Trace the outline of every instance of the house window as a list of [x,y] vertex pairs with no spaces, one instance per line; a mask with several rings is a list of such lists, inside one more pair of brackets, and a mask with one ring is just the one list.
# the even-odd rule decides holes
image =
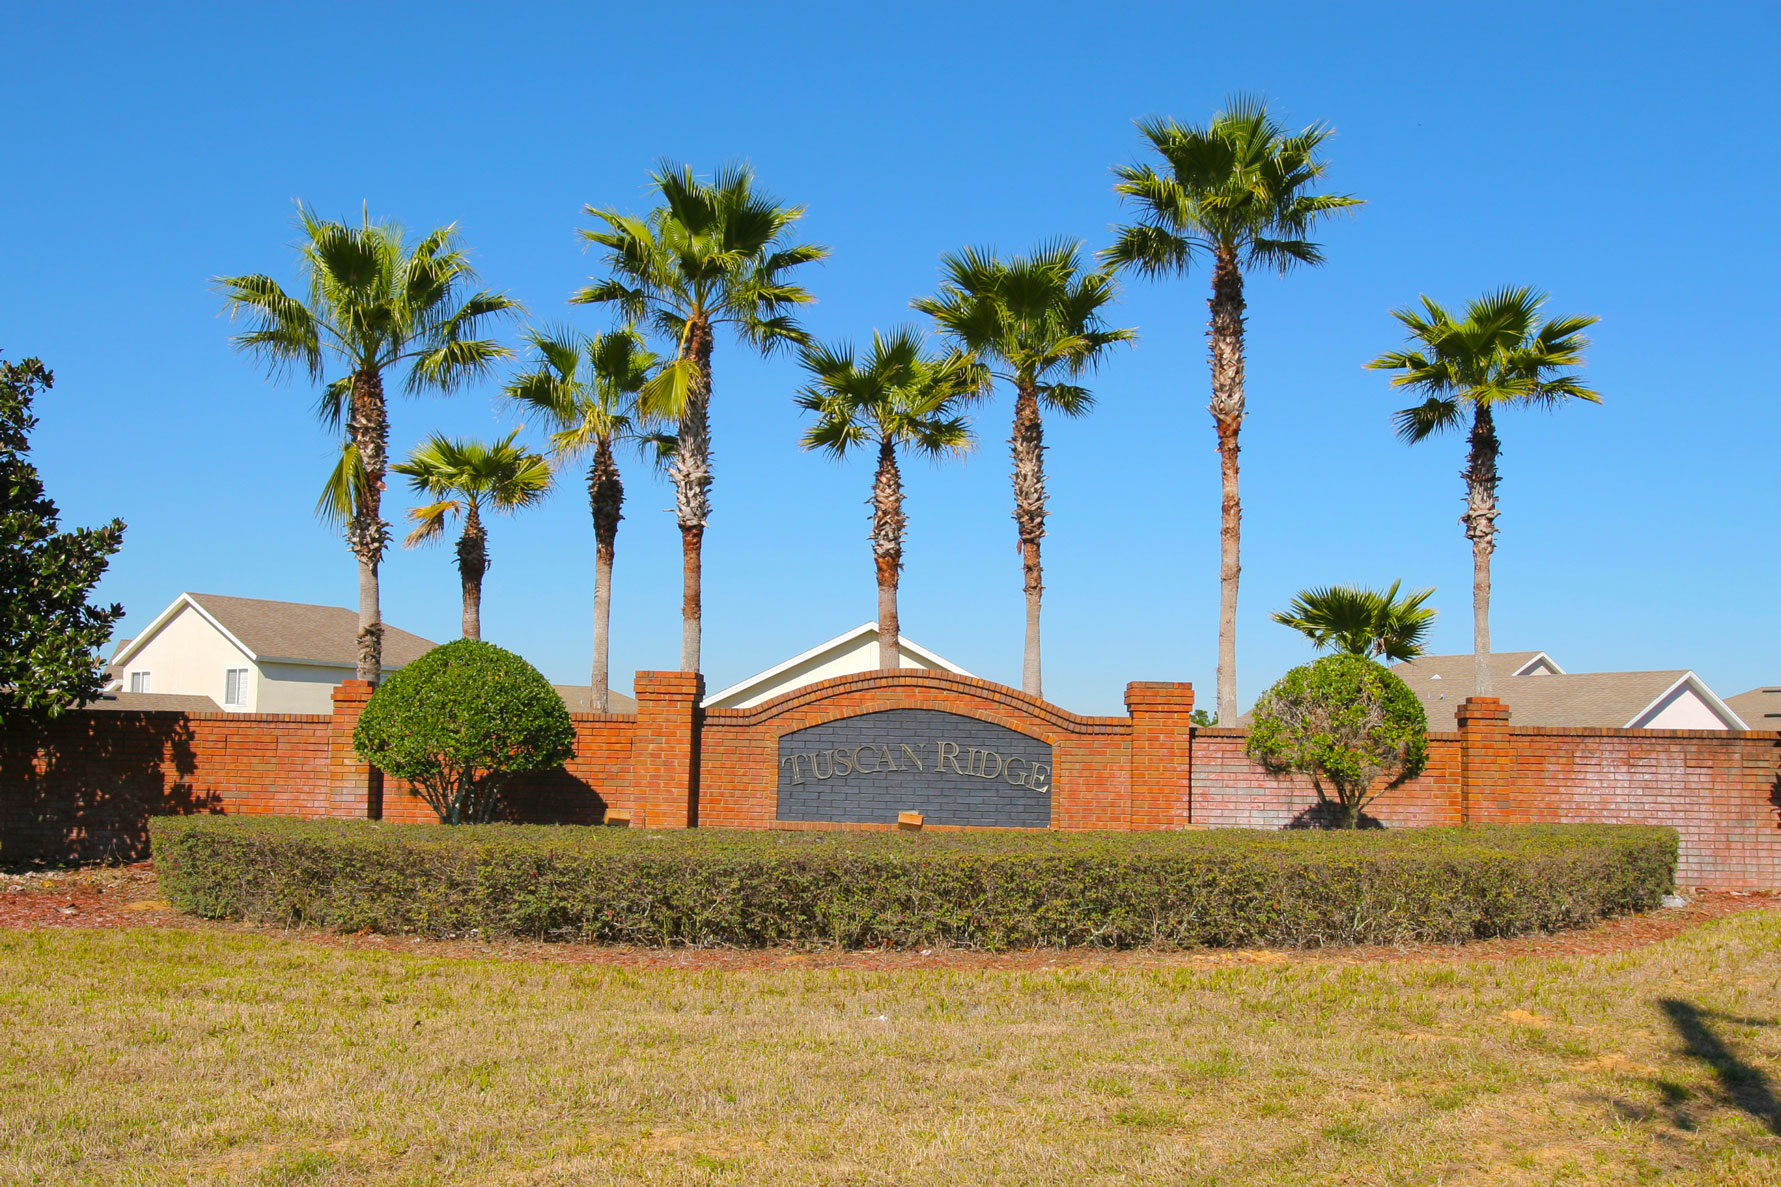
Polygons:
[[233,668],[226,670],[224,704],[233,707],[247,707],[248,668]]
[[129,674],[129,691],[133,693],[150,693],[150,681],[151,673],[147,671],[134,671]]

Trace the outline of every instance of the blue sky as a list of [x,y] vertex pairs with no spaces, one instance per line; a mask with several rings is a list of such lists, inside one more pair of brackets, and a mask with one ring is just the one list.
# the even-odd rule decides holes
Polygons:
[[[354,605],[356,577],[343,543],[310,514],[333,449],[303,384],[274,385],[233,349],[209,276],[261,270],[292,282],[293,197],[340,217],[368,207],[417,231],[456,220],[487,284],[525,300],[537,319],[599,328],[601,315],[563,303],[596,265],[575,238],[584,203],[642,210],[652,162],[751,160],[765,188],[809,207],[805,232],[834,253],[808,274],[813,332],[855,338],[908,319],[907,301],[934,288],[938,255],[969,243],[1013,251],[1058,234],[1101,246],[1120,213],[1107,169],[1140,151],[1131,120],[1153,112],[1202,121],[1233,90],[1262,92],[1291,123],[1332,122],[1330,185],[1369,203],[1326,229],[1326,268],[1251,281],[1239,669],[1245,703],[1310,649],[1267,617],[1302,587],[1340,581],[1438,586],[1437,651],[1469,649],[1469,552],[1459,527],[1461,438],[1403,447],[1387,418],[1402,403],[1363,362],[1400,341],[1388,311],[1424,292],[1453,303],[1508,282],[1551,290],[1549,310],[1601,316],[1588,372],[1602,406],[1506,414],[1493,634],[1499,650],[1546,648],[1570,671],[1694,667],[1723,695],[1781,680],[1776,611],[1777,282],[1776,10],[1761,4],[1273,5],[1022,4],[777,5],[38,5],[12,12],[0,101],[12,180],[0,193],[0,349],[46,359],[58,386],[40,405],[37,457],[70,525],[123,516],[130,530],[100,593],[127,605],[126,635],[184,590]],[[1208,280],[1131,284],[1115,316],[1143,337],[1092,381],[1101,405],[1089,419],[1049,424],[1052,514],[1046,547],[1046,692],[1079,712],[1117,712],[1128,679],[1191,679],[1210,702],[1216,651],[1218,489],[1203,333]],[[722,341],[715,360],[715,516],[706,542],[706,673],[715,689],[873,617],[866,513],[869,466],[799,453],[798,368]],[[911,531],[902,601],[905,633],[986,678],[1019,683],[1022,599],[1007,480],[1007,395],[979,412],[982,447],[963,465],[909,467]],[[483,629],[561,682],[587,679],[593,547],[584,496],[573,476],[544,509],[494,525]],[[678,653],[678,544],[667,486],[633,463],[615,581],[613,673],[675,666]],[[454,636],[458,593],[448,548],[392,552],[385,568],[385,617],[438,640]],[[514,423],[489,387],[393,405],[395,453],[433,430],[493,436]]]

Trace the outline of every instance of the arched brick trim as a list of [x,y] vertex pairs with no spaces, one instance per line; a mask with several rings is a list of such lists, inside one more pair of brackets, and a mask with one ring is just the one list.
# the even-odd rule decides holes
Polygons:
[[[883,694],[906,689],[968,699],[970,703],[998,707],[1044,724],[1055,731],[1049,738],[1026,724],[1014,724],[1022,717],[982,711],[967,714],[1052,742],[1065,735],[1130,733],[1130,718],[1080,716],[1012,687],[954,673],[910,670],[892,673],[876,672],[842,676],[805,686],[748,709],[710,710],[704,715],[707,727],[756,727],[824,701],[864,693]],[[798,717],[799,728],[874,710],[839,706],[831,710]],[[888,697],[877,708],[939,707],[913,703],[904,696]],[[943,711],[960,711],[948,706]]]

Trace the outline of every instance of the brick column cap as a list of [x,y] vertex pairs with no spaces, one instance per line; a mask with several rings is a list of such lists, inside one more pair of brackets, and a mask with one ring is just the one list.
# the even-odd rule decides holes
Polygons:
[[1152,711],[1191,713],[1195,699],[1194,685],[1187,682],[1164,682],[1139,681],[1127,683],[1124,700],[1129,712],[1141,708]]
[[634,694],[639,699],[649,697],[682,699],[690,697],[697,699],[702,697],[704,690],[704,679],[701,673],[674,671],[637,671],[634,680]]
[[368,701],[376,689],[370,682],[356,679],[344,680],[331,691],[331,699],[336,705],[345,702],[363,702]]
[[1487,721],[1509,721],[1511,714],[1510,706],[1498,698],[1472,696],[1466,698],[1456,712],[1456,718],[1463,726],[1468,720]]

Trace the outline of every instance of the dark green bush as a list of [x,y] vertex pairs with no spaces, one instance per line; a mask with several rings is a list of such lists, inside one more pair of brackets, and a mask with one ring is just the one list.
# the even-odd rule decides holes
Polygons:
[[537,670],[519,656],[491,644],[464,639],[435,648],[388,678],[367,703],[353,736],[358,756],[387,773],[406,779],[436,812],[443,824],[481,823],[491,819],[502,782],[511,774],[559,767],[573,754],[574,730],[562,698]]
[[1670,829],[1636,826],[1475,827],[1381,832],[936,833],[695,830],[676,832],[495,824],[472,828],[259,818],[167,817],[152,822],[155,860],[167,897],[179,907],[206,917],[434,936],[510,936],[652,945],[1028,946],[1281,946],[1459,940],[1554,930],[1655,906],[1672,885],[1677,839]]
[[1274,772],[1310,775],[1321,801],[1332,808],[1341,827],[1356,828],[1364,807],[1388,787],[1423,771],[1427,757],[1427,722],[1422,706],[1402,679],[1368,658],[1339,653],[1293,669],[1257,701],[1247,747],[1248,757]]

